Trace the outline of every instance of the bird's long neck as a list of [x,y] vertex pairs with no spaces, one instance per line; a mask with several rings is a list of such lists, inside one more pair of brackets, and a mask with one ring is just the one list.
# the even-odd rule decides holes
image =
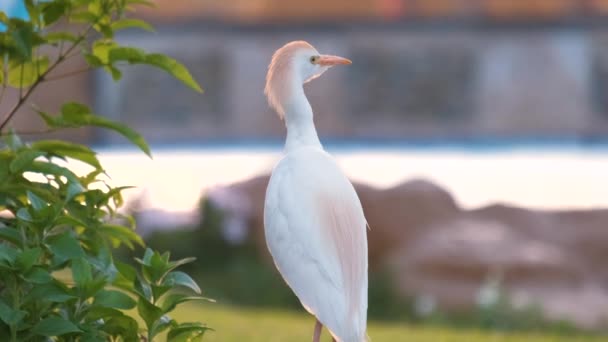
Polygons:
[[290,100],[284,107],[285,112],[284,114],[287,131],[287,136],[285,146],[285,152],[289,152],[302,147],[309,146],[322,148],[314,125],[312,108],[305,95],[302,84],[293,84]]

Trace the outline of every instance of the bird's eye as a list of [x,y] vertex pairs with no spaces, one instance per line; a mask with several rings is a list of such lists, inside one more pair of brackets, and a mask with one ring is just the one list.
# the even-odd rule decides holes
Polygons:
[[318,56],[313,56],[310,58],[310,62],[313,64],[315,64],[317,62],[318,58]]

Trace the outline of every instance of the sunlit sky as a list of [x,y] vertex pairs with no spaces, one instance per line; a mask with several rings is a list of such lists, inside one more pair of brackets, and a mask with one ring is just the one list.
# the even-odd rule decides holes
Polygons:
[[[403,181],[422,178],[433,182],[448,190],[462,207],[469,209],[498,202],[534,208],[552,209],[608,207],[608,184],[605,180],[608,173],[608,156],[605,151],[574,150],[537,152],[526,150],[485,153],[461,151],[428,152],[412,151],[368,151],[334,152],[335,156],[341,166],[352,180],[383,188],[393,186]],[[115,185],[132,185],[138,188],[129,192],[129,198],[135,198],[145,190],[145,206],[170,211],[188,211],[195,208],[201,195],[208,189],[248,179],[270,171],[280,156],[280,151],[268,150],[249,151],[237,150],[210,150],[204,151],[157,151],[152,160],[137,152],[101,152],[100,158]]]
[[26,13],[25,7],[23,1],[19,0],[3,0],[1,1],[0,2],[0,10],[8,14],[6,15],[12,16],[23,17]]

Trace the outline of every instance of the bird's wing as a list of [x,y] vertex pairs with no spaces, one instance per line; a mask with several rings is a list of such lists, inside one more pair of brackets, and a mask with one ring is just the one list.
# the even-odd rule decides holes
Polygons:
[[367,302],[367,250],[366,223],[361,205],[353,186],[329,156],[320,150],[304,150],[287,155],[274,169],[267,192],[265,204],[265,217],[266,237],[269,249],[281,274],[307,309],[313,314],[342,341],[362,341],[365,333]]

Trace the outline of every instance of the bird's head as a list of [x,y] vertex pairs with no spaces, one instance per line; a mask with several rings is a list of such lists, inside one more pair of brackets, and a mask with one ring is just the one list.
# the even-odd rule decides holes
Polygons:
[[270,63],[266,79],[265,93],[268,98],[269,103],[278,113],[283,118],[285,110],[285,106],[291,101],[291,97],[297,89],[307,82],[318,77],[331,67],[337,65],[347,65],[353,63],[349,60],[341,57],[321,54],[311,45],[304,41],[293,41],[283,46],[275,52]]

